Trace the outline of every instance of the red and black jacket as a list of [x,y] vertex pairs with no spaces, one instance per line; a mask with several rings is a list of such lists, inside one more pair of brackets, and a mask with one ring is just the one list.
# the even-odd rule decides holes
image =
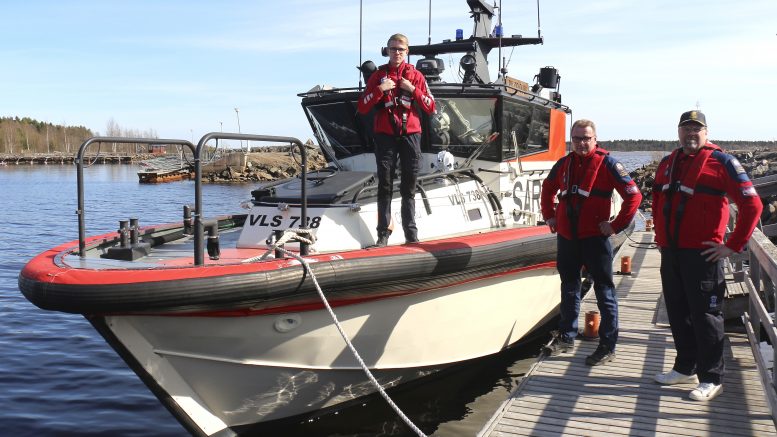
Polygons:
[[[555,217],[557,233],[567,239],[585,238],[602,235],[598,224],[604,221],[609,221],[611,214],[611,198],[613,190],[617,191],[623,199],[620,210],[611,224],[616,233],[626,228],[632,219],[642,199],[641,193],[621,163],[609,155],[607,151],[598,146],[590,153],[583,157],[570,153],[556,162],[542,186],[541,201],[542,216],[546,220]],[[559,193],[557,207],[554,200],[555,193]]]
[[[358,102],[358,112],[366,115],[374,106],[377,110],[375,116],[374,129],[375,133],[391,135],[399,135],[412,134],[421,132],[421,125],[417,107],[430,115],[435,109],[435,101],[428,88],[425,77],[410,64],[404,62],[397,67],[393,67],[387,64],[383,65],[370,76],[364,92]],[[410,97],[414,103],[408,107],[400,103],[401,91],[399,85],[400,77],[409,80],[415,87],[415,91]],[[394,89],[383,93],[378,87],[385,78],[391,78],[397,85]]]
[[656,243],[662,247],[693,249],[709,248],[702,242],[709,241],[722,244],[729,216],[729,197],[734,201],[738,209],[738,216],[735,228],[724,245],[737,252],[741,251],[750,237],[763,209],[763,205],[743,167],[736,158],[724,152],[716,144],[708,143],[693,154],[685,154],[680,147],[662,160],[657,169],[652,203]]

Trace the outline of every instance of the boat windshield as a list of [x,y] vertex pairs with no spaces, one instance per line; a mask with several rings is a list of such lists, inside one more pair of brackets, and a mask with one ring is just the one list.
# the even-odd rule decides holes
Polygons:
[[478,98],[451,98],[437,97],[436,102],[436,111],[431,117],[431,132],[432,150],[439,150],[446,149],[455,156],[468,158],[475,151],[482,147],[479,159],[495,161],[500,161],[500,139],[496,111],[498,97]]
[[503,103],[502,158],[507,159],[515,158],[517,152],[521,156],[547,151],[549,147],[550,113],[549,108],[531,104],[523,101],[509,99],[505,98]]
[[[457,157],[468,158],[475,152],[477,159],[496,162],[515,158],[517,151],[521,156],[547,151],[549,146],[550,108],[503,95],[456,97],[440,95],[436,97],[436,111],[430,115],[422,114],[422,121],[424,133],[421,145],[422,152],[431,153],[447,150]],[[340,95],[341,99],[317,102],[312,99],[304,104],[308,118],[320,145],[326,154],[340,160],[374,151],[373,130],[373,114],[359,115],[357,109],[356,95]]]
[[333,153],[338,160],[363,153],[373,151],[372,142],[368,140],[372,133],[371,124],[372,116],[363,117],[358,115],[356,101],[332,101],[334,102],[323,103],[307,106],[308,117],[314,130],[316,136],[323,147]]

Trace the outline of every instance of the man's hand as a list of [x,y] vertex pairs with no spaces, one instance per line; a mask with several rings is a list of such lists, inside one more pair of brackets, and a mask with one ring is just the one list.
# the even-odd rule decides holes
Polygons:
[[396,83],[391,79],[387,78],[381,82],[378,86],[379,89],[383,92],[385,92],[393,89],[396,87]]
[[551,233],[556,233],[556,221],[555,217],[553,217],[546,220],[546,224],[549,226]]
[[403,90],[407,91],[412,94],[415,90],[415,86],[412,83],[412,82],[405,78],[401,78],[400,81],[399,87]]
[[725,258],[735,253],[733,250],[723,244],[710,241],[706,241],[701,244],[711,247],[706,249],[701,252],[701,255],[708,255],[705,260],[709,262],[715,262],[723,258]]
[[602,221],[604,222],[599,223],[599,227],[600,231],[603,235],[608,236],[613,235],[615,232],[610,222],[606,221]]

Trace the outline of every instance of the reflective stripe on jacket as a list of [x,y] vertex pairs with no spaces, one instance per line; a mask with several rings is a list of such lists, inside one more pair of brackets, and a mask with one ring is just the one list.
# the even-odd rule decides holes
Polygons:
[[[734,201],[738,209],[738,218],[735,228],[726,241],[726,246],[737,252],[741,251],[750,237],[763,209],[762,203],[744,169],[737,159],[722,151],[716,144],[706,143],[704,155],[710,155],[706,159],[698,153],[687,155],[679,148],[662,160],[657,168],[652,203],[656,243],[662,247],[671,247],[674,239],[678,248],[701,249],[709,247],[703,244],[706,240],[722,244],[729,216],[729,197]],[[683,211],[678,220],[678,207],[684,202]]]
[[[557,232],[566,239],[602,236],[598,223],[611,220],[611,195],[613,190],[617,191],[623,199],[620,210],[611,224],[615,232],[619,232],[628,226],[641,202],[642,196],[635,184],[621,163],[609,155],[607,151],[598,146],[590,154],[581,158],[572,152],[556,162],[542,186],[541,201],[542,216],[546,220],[555,216]],[[556,207],[554,198],[559,191],[568,193],[562,195]]]
[[[364,92],[358,102],[358,113],[367,114],[371,109],[376,108],[374,127],[374,132],[390,135],[421,133],[421,125],[417,107],[429,115],[435,110],[435,101],[427,85],[425,77],[410,64],[403,62],[397,69],[387,64],[383,65],[371,75]],[[412,97],[414,104],[408,109],[398,102],[401,91],[398,83],[403,76],[416,87]],[[383,94],[378,87],[384,78],[391,78],[396,84],[396,88]],[[403,113],[407,116],[405,123],[405,132],[400,132],[403,122]],[[389,108],[386,103],[393,103]]]

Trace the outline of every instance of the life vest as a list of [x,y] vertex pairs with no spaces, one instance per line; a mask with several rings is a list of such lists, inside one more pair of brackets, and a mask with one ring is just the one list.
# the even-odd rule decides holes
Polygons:
[[589,164],[586,167],[582,182],[578,185],[570,185],[570,179],[572,171],[572,165],[574,160],[573,153],[575,152],[570,152],[565,159],[566,159],[567,168],[563,176],[563,186],[558,199],[566,198],[571,195],[578,195],[586,199],[591,195],[596,195],[605,197],[609,197],[612,193],[606,193],[599,190],[594,190],[593,187],[599,169],[609,153],[604,152],[597,148],[589,160]]
[[[725,192],[713,188],[698,184],[698,180],[707,161],[718,148],[705,145],[700,148],[683,178],[679,180],[675,174],[675,167],[681,148],[676,149],[669,157],[670,161],[665,174],[668,183],[654,187],[654,190],[660,190],[665,197],[662,214],[664,215],[666,235],[671,247],[675,249],[678,247],[680,225],[684,215],[686,202],[691,197],[698,193],[702,193],[712,195],[725,196]],[[673,233],[671,229],[671,223],[673,204],[673,197],[675,193],[682,193],[674,213],[675,224]]]
[[591,157],[586,160],[587,164],[583,170],[582,181],[576,185],[571,184],[571,176],[573,172],[574,152],[571,152],[565,157],[566,161],[565,171],[562,177],[563,183],[562,188],[558,196],[559,200],[566,202],[566,211],[572,233],[573,238],[577,239],[577,226],[583,201],[592,195],[600,197],[610,197],[613,192],[594,189],[593,186],[599,170],[605,159],[609,153],[597,147],[592,153]]
[[[387,91],[388,101],[384,102],[384,106],[389,113],[389,119],[397,136],[403,135],[407,135],[407,126],[409,114],[414,99],[412,94],[401,90],[398,84],[393,90]],[[398,78],[403,78],[412,81],[414,72],[413,67],[404,61],[398,68]],[[386,63],[379,68],[383,73],[385,78],[380,81],[390,78],[389,73],[389,67]],[[401,124],[397,121],[397,117],[394,112],[395,110],[399,112],[399,117]]]

